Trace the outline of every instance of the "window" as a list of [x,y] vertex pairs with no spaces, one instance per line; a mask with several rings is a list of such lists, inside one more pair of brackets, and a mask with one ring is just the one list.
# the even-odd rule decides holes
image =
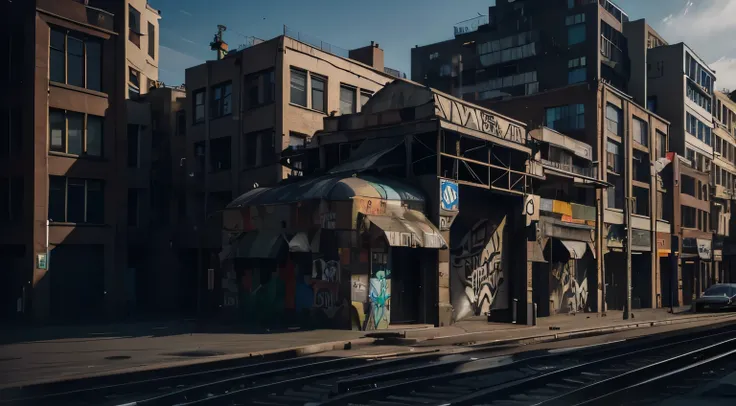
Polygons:
[[194,114],[193,119],[195,124],[203,122],[205,118],[205,89],[201,89],[193,92],[193,102],[194,106],[193,110]]
[[68,178],[57,176],[49,176],[49,196],[48,215],[49,221],[56,222],[86,223],[99,224],[104,223],[104,193],[103,182],[99,180]]
[[82,39],[69,35],[67,38],[67,84],[80,87],[84,87],[84,43]]
[[149,21],[148,26],[148,39],[147,37],[148,45],[148,54],[151,58],[155,58],[155,26],[151,23]]
[[622,173],[622,156],[620,152],[621,148],[619,144],[611,140],[607,140],[607,169],[613,172],[618,174]]
[[608,131],[617,136],[621,136],[623,129],[623,122],[622,111],[617,107],[611,104],[607,104],[606,111],[606,127]]
[[305,146],[307,137],[306,135],[298,133],[292,131],[292,132],[289,133],[289,146],[293,148],[300,148]]
[[129,5],[128,9],[129,17],[129,32],[128,39],[139,48],[140,48],[141,29],[140,24],[140,12],[130,5]]
[[360,95],[360,100],[361,110],[362,112],[362,108],[368,101],[372,97],[373,93],[369,91],[363,90],[361,90]]
[[632,136],[634,141],[644,146],[648,146],[648,124],[644,121],[634,117],[633,121]]
[[647,109],[652,112],[656,113],[657,107],[657,96],[649,96],[647,99]]
[[682,175],[681,178],[680,192],[688,195],[693,197],[697,197],[696,190],[696,183],[695,179],[691,177],[686,175]]
[[210,141],[210,172],[216,172],[223,171],[231,169],[231,137],[226,135],[225,137],[215,138]]
[[87,88],[91,90],[101,91],[101,73],[102,45],[99,39],[59,29],[51,29],[50,33],[49,60],[49,79],[53,82],[65,83],[70,85]]
[[352,87],[341,85],[340,88],[340,114],[352,114],[356,112],[356,89]]
[[291,75],[290,84],[291,90],[290,102],[293,104],[299,105],[307,108],[306,78],[306,73],[302,71],[294,69],[291,69]]
[[570,105],[550,108],[546,108],[546,125],[551,128],[560,131],[580,129],[584,128],[584,104],[574,104]]
[[231,114],[231,110],[232,86],[230,82],[229,82],[215,86],[212,90],[213,96],[211,110],[212,118],[217,118]]
[[86,39],[85,43],[86,47],[86,60],[87,88],[93,90],[102,91],[102,71],[101,67],[102,63],[102,45],[101,41],[93,39]]
[[55,82],[66,83],[66,48],[65,44],[66,40],[66,33],[55,29],[50,30],[50,55],[49,64],[50,62],[49,72],[50,80]]
[[267,164],[273,164],[277,158],[275,141],[275,137],[273,129],[244,134],[243,151],[244,162],[246,168],[259,166]]
[[565,23],[565,25],[569,26],[578,24],[585,23],[585,15],[584,13],[580,13],[578,14],[566,16]]
[[137,98],[140,94],[140,73],[136,70],[132,68],[129,68],[128,88],[129,90],[129,98],[133,99]]
[[177,112],[177,135],[182,137],[186,135],[186,118],[185,111],[182,110]]
[[578,83],[586,81],[586,68],[577,68],[569,71],[568,72],[568,84],[571,84]]
[[588,0],[568,0],[568,8],[570,9],[575,7],[584,5],[588,3],[590,1]]
[[697,228],[697,211],[695,208],[687,206],[681,206],[681,226],[686,228],[690,228],[694,229]]
[[140,162],[139,158],[140,152],[140,126],[135,124],[127,124],[127,142],[128,146],[127,155],[127,163],[128,167],[135,168],[140,168]]
[[584,23],[578,24],[568,26],[568,45],[573,45],[581,43],[585,41],[585,31],[586,27]]
[[612,186],[607,187],[607,208],[624,209],[624,193],[623,180],[621,176],[612,175],[608,174],[608,181]]
[[131,227],[137,227],[139,224],[139,190],[132,188],[128,189],[127,198],[127,225]]
[[666,135],[662,132],[657,130],[656,132],[657,142],[657,147],[656,156],[660,158],[662,158],[666,157],[667,149],[667,142]]
[[[102,156],[103,117],[89,115],[61,110],[49,109],[49,150],[76,155]],[[86,121],[86,136],[85,133],[85,119]]]
[[248,75],[245,80],[247,89],[248,104],[248,108],[251,109],[275,102],[275,74],[274,70],[268,70],[270,71],[261,72]]
[[326,87],[325,85],[326,81],[324,78],[314,75],[310,75],[311,83],[312,109],[317,110],[322,112],[326,112],[327,107],[325,93]]

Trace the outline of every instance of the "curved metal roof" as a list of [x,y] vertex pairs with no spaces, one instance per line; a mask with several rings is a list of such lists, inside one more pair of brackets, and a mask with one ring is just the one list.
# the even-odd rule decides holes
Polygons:
[[349,176],[342,174],[302,180],[269,187],[263,187],[251,190],[232,201],[226,208],[230,209],[258,205],[272,205],[287,204],[305,200],[320,200],[343,201],[350,200],[354,197],[378,198],[387,200],[425,202],[424,194],[418,189],[401,181],[390,178],[379,178],[367,175]]

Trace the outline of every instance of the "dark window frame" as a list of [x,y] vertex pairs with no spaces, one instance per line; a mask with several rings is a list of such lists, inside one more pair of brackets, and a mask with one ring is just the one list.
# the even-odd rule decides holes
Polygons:
[[[104,218],[105,212],[105,184],[103,180],[95,179],[75,178],[60,176],[49,176],[49,199],[48,206],[49,208],[47,217],[51,223],[65,223],[88,224],[102,225],[106,222]],[[83,184],[84,188],[83,195],[84,205],[81,209],[82,217],[82,221],[70,221],[69,192],[70,181],[76,185]],[[51,218],[50,210],[52,206],[56,206],[60,202],[52,203],[54,196],[58,198],[59,192],[63,192],[63,219],[60,220]],[[98,199],[101,206],[98,213],[93,212],[90,216],[90,200],[96,201],[90,198],[90,191],[98,194],[91,197]],[[51,189],[54,183],[63,187],[54,193]],[[80,210],[76,206],[74,210]],[[99,217],[90,219],[96,215]]]
[[[339,111],[341,115],[348,114],[353,114],[357,113],[358,95],[358,88],[354,86],[344,83],[340,83],[340,91],[339,96],[340,102]],[[352,97],[351,104],[352,102],[352,107],[350,112],[343,112],[343,91],[347,91],[352,92]]]
[[[206,119],[206,88],[202,88],[192,91],[192,119],[193,124],[198,124],[203,123]],[[201,117],[197,116],[201,110]],[[201,96],[201,101],[200,103],[199,96]]]
[[232,81],[226,81],[211,87],[212,96],[210,109],[211,119],[219,118],[229,116],[232,114]]
[[[101,38],[87,35],[81,33],[56,26],[51,26],[49,34],[49,81],[53,83],[62,83],[71,86],[78,87],[100,92],[104,92],[102,73],[103,65],[102,63],[104,51]],[[70,83],[69,78],[69,38],[73,40],[80,41],[82,46],[81,65],[82,70],[81,75],[82,81],[82,85]],[[63,35],[64,40],[63,49],[53,46],[53,35]],[[99,56],[92,60],[90,57],[90,45],[94,45],[99,47]],[[55,71],[63,67],[63,80],[56,80],[60,79]],[[95,63],[95,60],[99,69],[92,70],[90,63]],[[63,56],[62,61],[58,60],[59,56]],[[62,66],[54,66],[60,62]],[[56,55],[56,62],[53,55]]]
[[[290,70],[290,104],[308,108],[309,99],[308,88],[308,72],[299,68],[291,67]],[[299,76],[304,78],[303,85],[304,89],[301,91],[304,97],[298,95],[298,93],[295,93],[295,84],[294,79],[295,75]],[[298,96],[298,100],[296,97]]]
[[[48,135],[48,151],[51,153],[57,153],[64,154],[80,158],[88,158],[99,159],[104,157],[104,150],[105,142],[104,138],[105,118],[101,116],[61,109],[49,108],[48,115],[49,126]],[[81,153],[69,152],[69,119],[70,115],[77,116],[81,116],[82,120],[81,137]],[[100,125],[99,150],[100,154],[89,154],[89,147],[90,133],[89,131],[91,118],[94,120],[99,120]],[[61,148],[55,147],[53,141],[53,132],[52,115],[61,115],[63,123]]]
[[[311,74],[311,72],[309,76],[310,84],[310,97],[311,109],[325,113],[327,112],[328,106],[328,96],[327,92],[328,88],[328,78],[317,74]],[[322,101],[321,106],[315,106],[315,92],[321,93]],[[322,89],[315,90],[315,82],[322,84]]]
[[251,73],[245,76],[244,82],[245,84],[245,93],[247,100],[247,107],[249,110],[259,108],[267,105],[272,104],[276,101],[276,90],[275,69],[271,68],[262,71]]

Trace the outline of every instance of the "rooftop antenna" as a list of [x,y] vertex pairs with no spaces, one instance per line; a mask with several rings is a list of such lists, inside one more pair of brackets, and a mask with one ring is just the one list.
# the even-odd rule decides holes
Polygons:
[[217,34],[215,34],[213,42],[210,43],[211,50],[216,51],[217,53],[217,59],[220,60],[226,56],[228,52],[228,44],[223,41],[223,34],[227,29],[227,27],[223,25],[218,25],[218,30]]

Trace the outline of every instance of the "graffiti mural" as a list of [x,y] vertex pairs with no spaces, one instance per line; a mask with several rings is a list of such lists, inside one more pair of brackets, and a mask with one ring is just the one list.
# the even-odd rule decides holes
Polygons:
[[370,304],[370,313],[365,325],[364,330],[375,330],[388,328],[390,321],[391,278],[391,271],[388,266],[388,254],[377,252],[372,253],[371,274],[369,281],[369,288],[368,297]]
[[503,234],[506,222],[504,218],[496,224],[486,219],[477,222],[456,244],[453,240],[451,255],[451,301],[454,308],[454,315],[456,321],[469,316],[489,314],[491,310],[508,308],[508,296],[504,282],[503,261]]
[[572,313],[588,311],[588,292],[587,270],[579,260],[571,260],[567,262],[560,262],[554,263],[550,275],[550,300],[551,312],[562,313]]

